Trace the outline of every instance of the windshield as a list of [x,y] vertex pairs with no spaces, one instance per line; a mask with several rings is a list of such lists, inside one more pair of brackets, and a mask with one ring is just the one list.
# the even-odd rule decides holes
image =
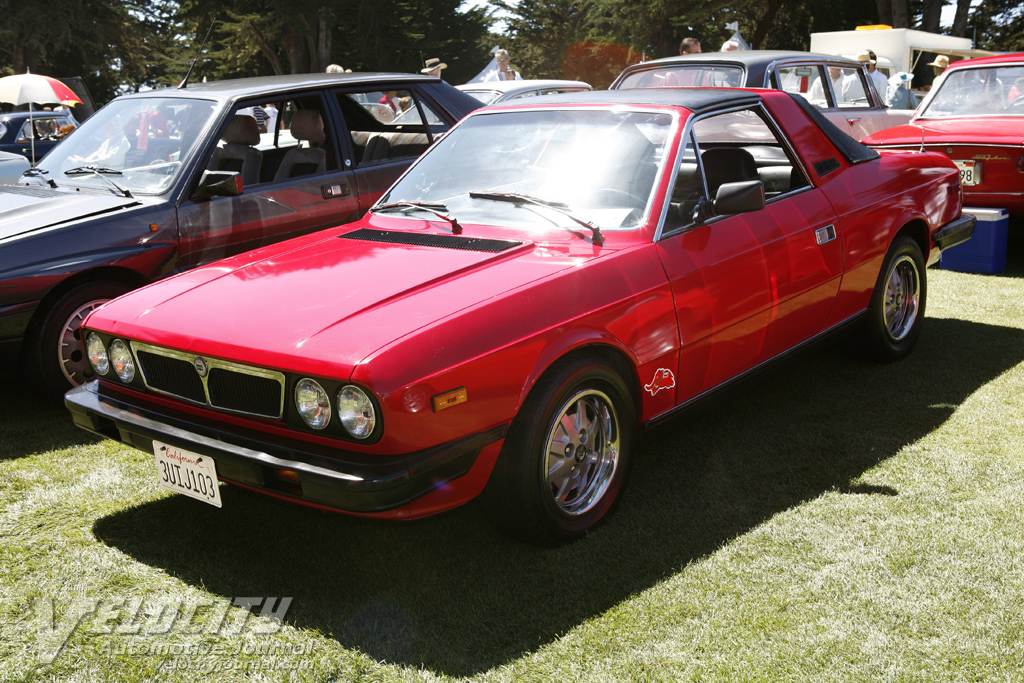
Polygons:
[[469,196],[487,193],[514,193],[562,205],[569,213],[602,229],[624,229],[639,226],[647,215],[674,117],[666,113],[573,109],[513,111],[471,116],[428,151],[379,202],[425,202],[442,205],[461,222],[509,226],[574,225],[570,219],[535,203],[507,203]]
[[1024,64],[986,68],[964,68],[947,71],[942,77],[940,84],[924,104],[917,118],[937,118],[971,116],[1024,116]]
[[57,145],[38,165],[59,185],[68,185],[110,188],[110,184],[94,173],[75,173],[67,176],[66,171],[85,166],[96,167],[134,194],[159,194],[167,190],[175,181],[192,149],[204,139],[200,134],[210,121],[215,107],[212,101],[160,97],[116,100],[99,110],[71,135]]
[[744,83],[744,71],[738,66],[730,66],[710,64],[689,64],[685,65],[667,65],[661,68],[647,69],[629,74],[617,85],[615,89],[652,88],[686,86],[715,87],[742,87]]

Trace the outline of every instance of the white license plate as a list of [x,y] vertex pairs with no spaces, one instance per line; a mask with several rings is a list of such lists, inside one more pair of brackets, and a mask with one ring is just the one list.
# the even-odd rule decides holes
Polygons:
[[953,160],[955,165],[958,167],[962,186],[973,186],[981,183],[981,163],[973,160]]
[[156,441],[153,444],[158,480],[161,486],[170,490],[202,501],[220,508],[222,506],[215,464],[212,458],[204,456]]

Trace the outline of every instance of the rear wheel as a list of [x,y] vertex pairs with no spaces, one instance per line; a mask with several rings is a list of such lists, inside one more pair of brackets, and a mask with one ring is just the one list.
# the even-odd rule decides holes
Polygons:
[[895,239],[887,254],[872,296],[869,314],[864,330],[865,350],[876,359],[889,362],[901,359],[910,353],[919,336],[924,317],[927,290],[926,273],[922,252],[916,241],[904,234]]
[[636,438],[636,418],[630,391],[620,375],[612,368],[595,357],[581,356],[551,370],[538,382],[515,419],[481,501],[493,523],[507,533],[538,544],[554,545],[581,537],[602,522],[612,510],[623,485]]
[[44,315],[29,341],[29,381],[38,386],[45,396],[55,401],[60,401],[67,390],[92,378],[93,374],[81,340],[80,326],[88,314],[111,299],[128,291],[128,287],[112,281],[99,281],[81,285],[64,294]]

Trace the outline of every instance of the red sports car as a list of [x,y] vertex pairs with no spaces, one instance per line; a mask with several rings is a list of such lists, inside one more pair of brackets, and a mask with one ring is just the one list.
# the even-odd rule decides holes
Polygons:
[[909,124],[881,131],[864,138],[862,142],[876,149],[904,149],[937,151],[948,156],[959,168],[966,205],[973,207],[1006,208],[1012,216],[1024,216],[1024,53],[992,56],[957,62],[950,66],[922,103]]
[[922,327],[926,297],[926,270],[942,249],[971,237],[975,218],[962,215],[958,169],[940,153],[874,152],[835,128],[801,97],[777,91],[679,89],[590,92],[538,97],[525,104],[477,110],[433,146],[359,222],[280,243],[193,270],[123,296],[92,313],[84,325],[88,355],[98,379],[71,391],[65,400],[79,426],[155,454],[156,475],[165,487],[222,506],[219,480],[304,505],[381,518],[413,518],[437,513],[479,497],[498,527],[546,545],[580,537],[605,519],[619,495],[642,430],[682,412],[771,362],[850,327],[863,335],[863,346],[885,361],[909,354]]

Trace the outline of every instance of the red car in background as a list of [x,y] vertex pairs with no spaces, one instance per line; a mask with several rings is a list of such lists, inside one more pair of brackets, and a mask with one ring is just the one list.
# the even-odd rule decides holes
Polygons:
[[949,157],[959,167],[966,206],[1008,209],[1011,216],[1024,216],[1024,52],[960,61],[951,65],[932,89],[908,124],[881,131],[864,138],[861,142],[877,149],[903,149],[936,151]]
[[773,361],[847,329],[863,335],[862,346],[884,361],[908,355],[924,324],[927,269],[942,249],[971,237],[975,218],[962,215],[957,168],[939,153],[872,152],[827,122],[804,98],[784,92],[731,89],[645,89],[539,96],[525,104],[478,109],[433,145],[359,222],[269,246],[184,273],[118,298],[92,313],[82,327],[95,380],[68,392],[65,402],[79,426],[154,454],[157,478],[166,488],[221,506],[220,480],[303,505],[380,518],[417,518],[478,498],[498,527],[539,544],[554,544],[582,536],[607,517],[620,493],[642,430],[685,411]]

